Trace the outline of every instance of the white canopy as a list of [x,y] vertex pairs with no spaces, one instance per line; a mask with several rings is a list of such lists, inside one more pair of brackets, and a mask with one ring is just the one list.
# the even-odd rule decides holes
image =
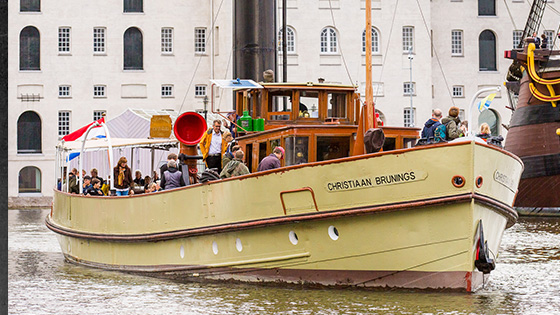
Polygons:
[[[178,142],[175,138],[165,139],[156,139],[134,138],[111,138],[111,144],[113,148],[151,148],[167,150],[167,149],[178,146]],[[86,140],[84,151],[88,151],[107,150],[109,147],[109,142],[106,138]],[[83,143],[82,141],[73,141],[69,142],[61,142],[56,146],[63,151],[80,151]]]

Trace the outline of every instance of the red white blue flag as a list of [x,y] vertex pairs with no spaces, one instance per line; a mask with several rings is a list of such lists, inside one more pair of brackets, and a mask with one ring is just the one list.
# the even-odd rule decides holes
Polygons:
[[[102,118],[87,125],[82,127],[79,129],[63,137],[62,140],[67,141],[73,141],[78,140],[83,141],[85,136],[85,133],[90,126],[97,122],[98,123],[100,124],[106,122],[105,121],[103,116]],[[88,135],[88,139],[95,138],[105,138],[105,133],[103,127],[100,125],[99,126],[93,127],[90,131]]]

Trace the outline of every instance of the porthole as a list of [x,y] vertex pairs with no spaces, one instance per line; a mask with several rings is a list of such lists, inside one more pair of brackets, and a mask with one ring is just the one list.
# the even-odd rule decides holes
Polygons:
[[243,250],[243,246],[241,241],[238,237],[236,240],[236,247],[237,251],[241,252]]
[[183,260],[185,254],[184,250],[184,246],[182,245],[181,244],[180,251],[180,256]]
[[298,241],[298,237],[297,235],[294,231],[290,231],[289,234],[289,238],[290,242],[294,245],[297,245],[299,240]]
[[479,188],[482,186],[483,182],[483,180],[482,176],[478,176],[476,179],[476,187]]
[[329,236],[331,239],[336,241],[339,237],[339,233],[336,227],[332,226],[331,225],[328,229],[328,232]]
[[452,178],[452,183],[455,187],[460,188],[464,186],[465,184],[465,178],[463,176],[457,175]]
[[218,253],[218,245],[215,240],[214,242],[213,240],[212,246],[212,250],[215,255],[219,254]]

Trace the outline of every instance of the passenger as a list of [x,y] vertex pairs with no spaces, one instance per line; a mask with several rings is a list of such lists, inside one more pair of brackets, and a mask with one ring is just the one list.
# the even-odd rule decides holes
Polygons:
[[281,163],[280,160],[283,159],[284,155],[285,155],[285,151],[282,147],[278,146],[273,151],[270,155],[262,159],[258,166],[258,170],[256,171],[264,171],[273,169],[281,167]]
[[244,152],[241,150],[236,150],[234,159],[229,162],[224,168],[220,174],[220,178],[226,178],[244,175],[250,173],[248,168],[244,163],[243,158],[244,160]]
[[468,133],[468,121],[465,120],[460,123],[460,128],[463,135],[464,136],[466,136]]
[[541,48],[543,49],[547,49],[548,43],[548,39],[545,33],[544,32],[541,36],[542,39],[541,44]]
[[101,187],[101,183],[98,178],[94,178],[90,181],[92,182],[92,186],[86,191],[85,195],[96,196],[103,196],[105,195],[103,191],[101,190],[100,185]]
[[90,172],[92,180],[95,178],[99,179],[99,180],[101,184],[102,186],[104,182],[103,178],[99,177],[98,174],[98,170],[96,168],[92,168]]
[[153,171],[152,180],[153,182],[158,183],[160,180],[160,178],[157,172],[158,171]]
[[145,186],[145,181],[143,177],[142,179],[142,174],[140,170],[136,170],[135,173],[135,177],[133,181],[137,186],[141,186],[141,187]]
[[78,172],[76,168],[73,168],[69,175],[69,182],[68,180],[69,193],[78,194],[80,193],[79,184],[77,180],[77,176]]
[[536,49],[539,49],[541,44],[540,38],[538,36],[536,32],[533,32],[532,37],[534,38],[535,46]]
[[446,125],[447,133],[447,137],[449,137],[445,140],[449,141],[453,140],[462,136],[463,134],[460,128],[459,129],[460,123],[459,112],[459,108],[454,106],[452,106],[449,110],[449,116],[446,117],[441,120],[442,124]]
[[234,145],[230,150],[229,148],[223,156],[222,159],[222,165],[227,165],[230,161],[234,159],[234,155],[236,151],[240,150],[242,148],[238,145]]
[[89,175],[85,175],[83,178],[83,184],[82,193],[85,194],[86,194],[87,190],[92,187],[91,182],[92,179],[91,178]]
[[126,157],[122,156],[119,160],[117,166],[114,167],[113,177],[115,181],[114,186],[116,190],[116,196],[126,196],[128,195],[133,181],[130,168],[128,166]]
[[149,193],[158,191],[159,189],[157,184],[153,182],[152,182],[150,183],[146,186],[146,188],[145,193]]
[[442,117],[442,113],[440,109],[436,108],[436,109],[432,110],[432,118],[429,119],[425,124],[422,130],[421,134],[421,138],[429,139],[433,139],[434,137],[434,132],[436,128],[440,125],[441,125],[440,121]]
[[168,170],[163,173],[161,181],[161,185],[160,185],[163,190],[166,190],[186,186],[182,174],[182,172],[177,169],[177,162],[173,160],[168,162]]
[[144,181],[145,185],[144,186],[144,190],[147,190],[148,186],[152,183],[152,181],[150,177],[151,176],[145,176]]
[[238,122],[237,121],[238,116],[236,112],[232,112],[227,115],[228,123],[229,124],[224,127],[228,128],[234,139],[237,137],[237,128],[234,123]]
[[221,124],[221,120],[214,120],[213,127],[207,130],[204,134],[200,142],[200,149],[203,155],[203,160],[206,162],[207,168],[217,168],[219,174],[222,169],[222,162],[221,164],[222,157],[226,150],[227,144],[226,140],[222,137]]
[[[170,153],[167,158],[167,162],[171,161],[172,160],[177,161],[178,157],[177,154],[173,153]],[[166,163],[160,167],[160,173],[163,177],[164,172],[167,170],[168,164],[169,163]],[[156,177],[154,174],[154,178]],[[155,174],[155,171],[154,172]]]
[[485,141],[487,141],[490,136],[491,138],[491,131],[489,125],[486,123],[482,123],[479,128],[479,131],[477,135],[476,136],[481,138]]
[[82,170],[82,178],[86,176],[87,174],[87,173],[83,168]]

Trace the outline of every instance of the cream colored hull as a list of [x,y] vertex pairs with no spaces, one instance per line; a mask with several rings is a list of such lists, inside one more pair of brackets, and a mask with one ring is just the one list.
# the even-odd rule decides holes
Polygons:
[[[485,145],[466,142],[454,144],[385,153],[289,168],[144,196],[118,197],[85,197],[56,192],[52,216],[47,217],[47,225],[56,232],[64,255],[71,261],[102,268],[155,273],[174,278],[199,277],[248,281],[273,281],[327,285],[382,286],[420,288],[447,288],[473,291],[480,285],[482,277],[474,268],[475,235],[479,219],[483,222],[485,238],[492,253],[497,255],[503,231],[515,222],[516,214],[511,208],[523,166],[519,159]],[[465,177],[464,187],[454,187],[451,179],[455,175]],[[483,179],[481,187],[476,188],[475,181],[480,175]],[[396,178],[390,175],[409,173]]]

